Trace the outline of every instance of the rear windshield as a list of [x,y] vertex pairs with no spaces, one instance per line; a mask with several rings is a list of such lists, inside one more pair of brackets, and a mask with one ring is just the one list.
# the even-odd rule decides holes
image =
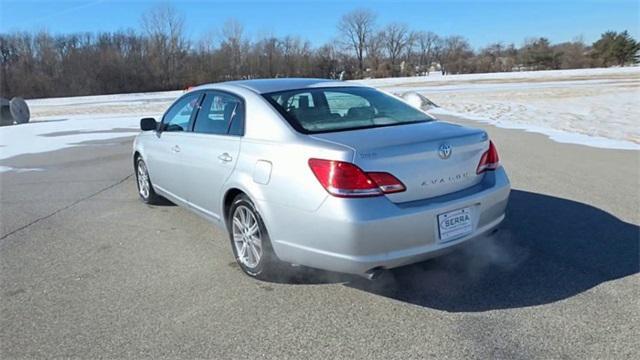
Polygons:
[[333,87],[325,88],[292,90],[265,94],[264,96],[285,118],[294,128],[303,133],[318,133],[361,129],[429,121],[433,120],[424,113],[412,107],[400,100],[375,89],[359,87]]

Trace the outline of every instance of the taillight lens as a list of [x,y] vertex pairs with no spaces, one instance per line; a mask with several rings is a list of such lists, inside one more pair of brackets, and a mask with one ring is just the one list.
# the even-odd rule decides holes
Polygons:
[[381,172],[365,172],[355,165],[351,163],[339,161],[320,159],[310,159],[308,163],[312,171],[321,184],[331,195],[339,197],[356,197],[379,196],[384,194],[404,191],[405,187],[399,180],[389,173]]
[[396,178],[392,175],[388,173],[384,172],[370,172],[366,173],[369,177],[380,189],[384,194],[406,191],[405,186]]
[[489,148],[482,156],[478,165],[476,173],[479,174],[489,170],[495,170],[500,166],[498,153],[496,147],[491,140],[489,143]]

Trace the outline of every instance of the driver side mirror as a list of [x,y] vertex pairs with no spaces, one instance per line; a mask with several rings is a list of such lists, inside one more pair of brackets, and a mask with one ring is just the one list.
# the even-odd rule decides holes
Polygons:
[[154,118],[142,118],[140,122],[140,127],[142,131],[158,130],[158,124]]

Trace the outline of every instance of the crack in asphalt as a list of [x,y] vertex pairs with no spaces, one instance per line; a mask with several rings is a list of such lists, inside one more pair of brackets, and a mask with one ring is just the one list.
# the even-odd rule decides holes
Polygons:
[[0,237],[0,241],[1,241],[12,235],[33,225],[41,221],[49,218],[82,202],[90,199],[102,193],[123,183],[129,179],[134,175],[130,174],[124,178],[99,190],[98,191],[81,198],[63,207],[56,210],[51,213],[41,217],[37,218],[29,223],[9,232],[10,233],[5,234]]

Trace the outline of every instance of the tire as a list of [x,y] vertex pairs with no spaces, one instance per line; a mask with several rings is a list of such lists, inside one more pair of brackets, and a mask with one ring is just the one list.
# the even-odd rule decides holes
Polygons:
[[135,171],[138,194],[143,202],[150,204],[157,204],[160,202],[161,198],[154,190],[150,179],[146,165],[142,157],[138,157],[136,163],[136,167]]
[[[236,261],[246,275],[263,280],[273,280],[283,266],[273,251],[267,230],[261,218],[252,201],[244,194],[239,194],[233,201],[228,214],[228,229],[232,250]],[[242,251],[243,245],[245,250]]]

